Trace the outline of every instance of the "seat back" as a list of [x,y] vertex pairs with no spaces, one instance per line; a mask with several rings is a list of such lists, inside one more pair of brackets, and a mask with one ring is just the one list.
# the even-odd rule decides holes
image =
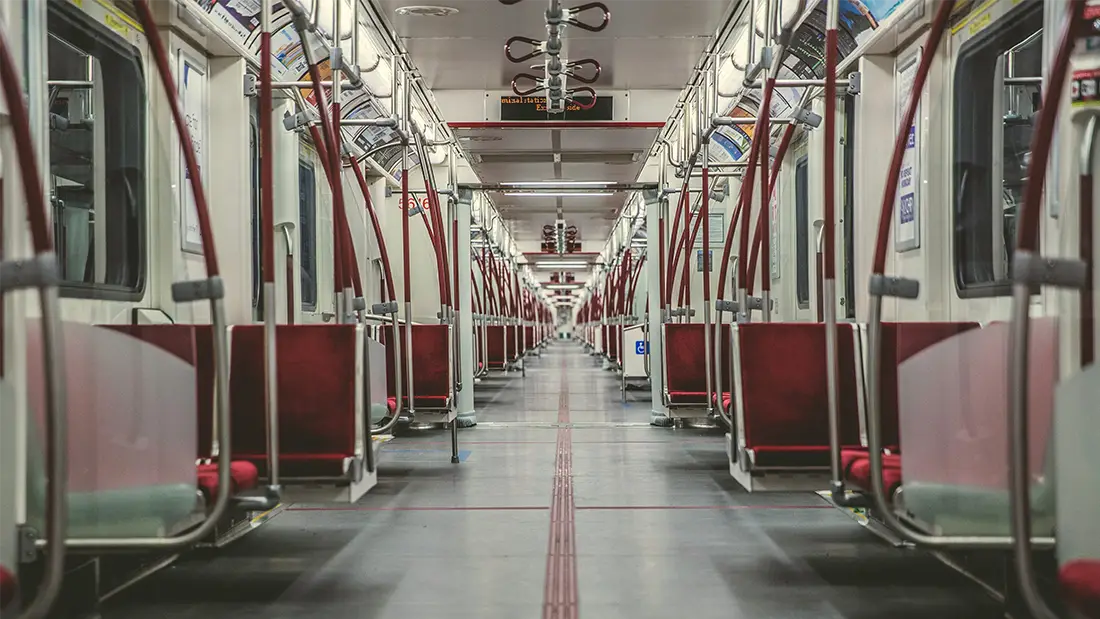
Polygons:
[[[994,323],[983,328],[965,331],[952,338],[943,340],[910,357],[898,366],[898,395],[901,448],[907,488],[910,483],[982,488],[1007,492],[1007,417],[1008,403],[1007,384],[1010,329],[1008,323]],[[1030,469],[1033,475],[1041,474],[1049,436],[1053,404],[1053,390],[1057,375],[1057,326],[1055,318],[1033,319],[1029,343]]]
[[197,436],[197,457],[201,459],[210,458],[212,451],[214,403],[215,368],[212,327],[208,325],[164,324],[144,325],[101,325],[101,327],[124,333],[169,352],[193,367],[195,371]]
[[[754,450],[773,450],[791,453],[804,452],[818,454],[809,460],[799,458],[801,464],[825,465],[829,443],[828,394],[825,349],[825,325],[820,323],[753,323],[733,326],[733,351],[735,362],[735,404],[740,422],[737,429],[744,447]],[[858,411],[860,384],[857,377],[856,354],[851,324],[837,324],[838,386],[837,400],[840,419],[841,445],[858,445],[860,436]]]
[[966,331],[981,327],[977,322],[891,322],[882,324],[882,349],[881,386],[882,392],[881,427],[883,446],[899,446],[898,395],[898,369],[899,365],[928,347]]
[[[363,383],[363,369],[361,325],[278,325],[276,334],[277,384],[280,462],[285,457],[296,462],[337,461],[354,455],[357,416],[361,410],[360,396]],[[233,327],[231,340],[230,387],[233,451],[242,459],[252,461],[265,476],[267,450],[264,369],[264,337],[262,324]],[[308,477],[310,468],[306,465],[296,470]],[[288,476],[295,476],[295,472],[283,466]]]
[[671,396],[678,394],[705,394],[706,388],[705,357],[702,353],[705,345],[705,326],[701,323],[668,323],[663,325],[664,337],[664,353],[666,388]]
[[[118,330],[65,321],[59,335],[65,343],[64,375],[68,409],[68,500],[69,534],[78,537],[158,536],[187,517],[195,506],[195,460],[196,446],[194,369],[186,360],[190,341],[183,337],[174,353],[132,337]],[[32,415],[28,453],[27,517],[32,526],[40,527],[47,487],[44,469],[45,378],[42,365],[43,345],[39,318],[26,321],[26,368],[27,406]]]
[[506,327],[501,325],[489,325],[484,327],[486,330],[486,348],[485,355],[489,368],[502,368],[506,360],[505,349],[505,331]]
[[[416,398],[428,398],[444,399],[449,398],[451,394],[450,337],[449,326],[444,324],[419,324],[412,326],[413,374],[413,384]],[[396,348],[400,348],[400,360],[402,369],[407,368],[404,347],[387,345],[386,350],[387,364],[392,368]],[[387,379],[388,394],[392,397],[396,396],[396,386],[394,377],[391,373]],[[402,372],[403,397],[407,397],[409,392],[408,377]],[[399,332],[402,345],[404,342],[406,325],[400,325]],[[392,327],[385,330],[387,336],[386,341],[390,341],[389,335],[392,331]]]

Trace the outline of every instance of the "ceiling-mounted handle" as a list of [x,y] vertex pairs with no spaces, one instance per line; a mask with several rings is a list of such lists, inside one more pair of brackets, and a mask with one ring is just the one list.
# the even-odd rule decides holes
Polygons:
[[[569,62],[567,66],[569,77],[579,82],[586,84],[593,84],[598,80],[601,74],[602,68],[600,64],[597,60],[590,58]],[[583,66],[589,66],[594,67],[594,74],[590,77],[579,75],[576,71],[576,69]]]
[[[568,24],[574,26],[593,32],[599,32],[605,29],[609,25],[611,17],[610,12],[607,6],[601,2],[592,2],[565,10],[566,16],[563,21]],[[602,21],[599,25],[594,25],[580,21],[576,18],[578,14],[592,10],[599,10],[603,12]]]
[[[543,41],[523,36],[513,36],[505,43],[505,55],[512,63],[522,63],[537,57],[545,53],[545,42]],[[513,56],[511,46],[517,43],[525,43],[533,47],[533,51],[523,56]]]
[[[590,87],[585,86],[567,91],[567,100],[577,104],[581,109],[586,110],[592,109],[595,105],[597,100],[596,92]],[[590,93],[591,100],[588,104],[576,99],[575,94],[584,92]]]
[[[535,75],[526,73],[520,73],[515,76],[511,83],[513,93],[521,97],[530,95],[544,88],[539,77]],[[520,90],[517,82],[521,80],[529,80],[534,84],[531,88],[524,90]]]

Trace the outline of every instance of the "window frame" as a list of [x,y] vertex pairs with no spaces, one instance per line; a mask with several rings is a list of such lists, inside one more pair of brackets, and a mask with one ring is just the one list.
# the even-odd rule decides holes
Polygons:
[[[1003,55],[1035,35],[1043,36],[1043,4],[1041,0],[1025,0],[1014,6],[1002,0],[985,10],[998,12],[985,27],[964,29],[952,42],[957,51],[950,75],[951,91],[950,161],[954,162],[948,173],[950,180],[952,277],[957,298],[964,299],[1005,297],[1012,295],[1011,260],[1002,279],[996,279],[996,249],[1003,251],[1016,240],[1001,237],[1002,243],[997,248],[992,228],[997,220],[994,208],[1004,203],[994,197],[994,181],[1003,182],[1003,154],[995,152],[1004,145],[1004,131],[1003,116],[997,109],[1002,103],[1005,85],[1003,71],[997,70],[981,70],[981,56],[989,53],[991,47],[998,50],[991,63],[995,69]],[[972,279],[976,254],[972,246],[981,244],[984,239],[976,236],[985,223],[989,229],[987,255],[980,256],[983,268],[987,267],[994,279]],[[967,187],[975,171],[979,176],[978,201]],[[992,75],[992,87],[974,80],[975,74]],[[965,227],[965,219],[979,217],[977,228]],[[988,131],[986,144],[977,145],[983,131]],[[977,70],[966,70],[971,62],[979,62]],[[965,160],[975,165],[964,170],[960,167]],[[989,110],[980,110],[981,103],[988,104]],[[980,208],[987,208],[988,214],[980,214]],[[986,170],[976,164],[989,163]],[[1003,207],[1000,222],[1003,231]],[[980,96],[973,96],[977,92],[986,92]]]
[[253,319],[257,321],[263,321],[262,248],[262,207],[260,181],[260,136],[257,104],[253,98],[249,113],[249,125],[250,147],[249,151],[250,171],[250,222],[252,283],[251,298]]
[[810,261],[811,255],[809,244],[811,240],[809,214],[809,154],[804,154],[796,160],[794,170],[794,186],[795,244],[796,248],[795,255],[796,270],[795,283],[795,296],[798,310],[809,310],[812,292]]
[[855,137],[857,124],[855,118],[856,95],[846,94],[844,98],[844,113],[842,159],[842,226],[844,257],[842,266],[844,279],[844,311],[846,319],[854,320],[856,316],[855,298],[856,294],[855,269],[855,210],[854,197],[856,185],[855,180],[856,169],[855,164]]
[[[135,205],[132,220],[128,216],[123,226],[132,227],[133,238],[126,237],[134,253],[133,263],[126,268],[135,268],[132,285],[63,280],[59,282],[59,295],[64,298],[89,299],[105,301],[140,301],[145,298],[149,272],[149,216],[150,200],[149,113],[148,82],[144,56],[139,48],[94,19],[79,7],[64,2],[48,2],[47,7],[47,39],[53,38],[96,60],[96,65],[102,73],[104,59],[92,52],[102,49],[110,50],[117,54],[119,62],[132,62],[142,103],[134,107],[140,114],[139,120],[134,126],[135,140],[139,153],[135,160],[140,162],[140,188],[135,194]],[[103,110],[104,140],[110,139],[109,124],[113,129],[115,121],[107,120],[110,114],[126,115],[136,110],[121,111],[105,103]],[[57,227],[57,210],[51,185],[49,191],[51,223],[56,233]],[[52,177],[52,162],[47,139],[47,161],[51,161],[46,173]],[[81,38],[94,41],[96,46],[82,45]],[[106,169],[103,182],[107,183]],[[60,21],[63,28],[56,28]]]
[[[318,282],[317,245],[318,222],[317,209],[317,183],[316,164],[306,153],[311,152],[306,150],[298,161],[299,188],[298,223],[298,268],[301,311],[316,312],[319,306],[319,295],[320,287]],[[305,276],[308,271],[312,279],[312,303],[307,302],[307,289]],[[302,185],[303,173],[308,173],[313,191],[307,193]],[[301,198],[309,196],[308,203],[311,211],[307,228],[306,219],[303,215],[303,206],[307,203]],[[307,261],[307,238],[310,250]]]

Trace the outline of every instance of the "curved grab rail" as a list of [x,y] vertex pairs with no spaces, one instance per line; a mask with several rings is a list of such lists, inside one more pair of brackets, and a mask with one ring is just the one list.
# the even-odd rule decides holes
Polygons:
[[[521,63],[535,58],[545,53],[547,44],[543,41],[524,36],[517,35],[508,39],[505,44],[505,54],[509,61],[513,63]],[[523,56],[513,56],[511,48],[515,43],[525,43],[533,47],[533,51]]]
[[[916,298],[918,291],[915,283],[884,276],[886,248],[888,242],[894,201],[898,187],[898,178],[905,146],[905,138],[913,121],[918,103],[934,57],[941,41],[956,0],[944,0],[935,14],[925,47],[927,51],[922,57],[917,70],[906,111],[899,125],[882,200],[875,253],[869,290],[870,300],[868,333],[869,337],[869,375],[873,377],[869,383],[867,427],[871,491],[874,500],[872,504],[886,524],[913,543],[936,548],[1009,548],[1013,542],[1012,536],[953,536],[931,535],[910,527],[899,518],[889,501],[883,481],[883,466],[881,428],[881,399],[880,370],[882,363],[881,329],[882,297],[888,293],[897,297]],[[1053,545],[1053,539],[1046,538],[1031,541],[1047,546]],[[1060,85],[1047,87],[1046,93],[1061,91]]]
[[[1081,289],[1081,297],[1092,297],[1091,249],[1092,172],[1096,139],[1100,133],[1100,117],[1094,113],[1089,119],[1081,146],[1079,180],[1081,223],[1088,219],[1089,228],[1079,225],[1082,260],[1045,260],[1038,253],[1041,205],[1058,110],[1073,48],[1084,17],[1085,0],[1071,0],[1068,4],[1056,53],[1048,74],[1036,129],[1032,137],[1025,198],[1022,204],[1013,265],[1013,299],[1010,324],[1009,363],[1009,468],[1012,542],[1018,582],[1022,598],[1037,619],[1057,619],[1058,615],[1047,604],[1039,588],[1033,564],[1029,467],[1028,355],[1030,323],[1029,304],[1033,286],[1045,283],[1061,287]],[[1082,341],[1082,353],[1089,352]],[[1094,344],[1090,333],[1088,347]]]
[[[34,599],[21,615],[19,619],[43,619],[59,596],[64,577],[65,563],[64,543],[68,516],[68,432],[63,343],[58,295],[56,258],[48,222],[48,210],[31,132],[29,115],[23,93],[23,82],[9,45],[4,27],[0,27],[0,86],[11,117],[13,134],[21,183],[27,205],[29,225],[36,264],[26,264],[28,272],[37,268],[39,281],[32,284],[38,288],[42,314],[43,363],[46,386],[45,430],[47,455],[46,472],[49,486],[46,507],[46,540],[49,548],[40,586]],[[0,279],[0,295],[16,287],[20,268]]]
[[[566,74],[572,79],[585,84],[593,84],[598,80],[602,72],[602,66],[597,60],[590,58],[586,58],[581,60],[569,62],[566,66]],[[594,75],[590,77],[579,75],[576,71],[576,69],[584,66],[589,66],[594,67]]]
[[[147,0],[134,0],[138,19],[147,36],[160,80],[165,91],[181,145],[182,154],[189,171],[189,178],[198,213],[200,232],[206,241],[204,254],[208,280],[203,282],[184,282],[173,285],[173,297],[179,302],[194,300],[209,300],[211,304],[213,339],[215,358],[216,430],[219,443],[218,462],[218,493],[212,509],[203,523],[186,534],[177,537],[151,538],[86,538],[65,540],[64,547],[85,550],[142,551],[152,549],[168,550],[192,545],[211,534],[228,508],[231,492],[231,478],[229,474],[231,447],[231,425],[228,396],[229,390],[227,332],[223,298],[225,290],[219,275],[209,211],[198,165],[173,79],[168,54]],[[38,546],[48,547],[48,541]]]
[[[593,2],[574,7],[563,11],[563,22],[570,25],[592,32],[601,32],[610,24],[611,16],[609,8],[601,2]],[[602,19],[601,23],[593,25],[579,20],[576,18],[579,14],[594,10],[602,11]]]

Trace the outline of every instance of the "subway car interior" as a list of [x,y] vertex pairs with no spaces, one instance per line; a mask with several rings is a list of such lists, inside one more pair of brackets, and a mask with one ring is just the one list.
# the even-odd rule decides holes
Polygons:
[[1100,3],[1095,0],[383,0],[2,0],[0,17],[0,618],[13,619],[537,618],[1100,619],[1100,390],[1094,173],[1100,169]]

